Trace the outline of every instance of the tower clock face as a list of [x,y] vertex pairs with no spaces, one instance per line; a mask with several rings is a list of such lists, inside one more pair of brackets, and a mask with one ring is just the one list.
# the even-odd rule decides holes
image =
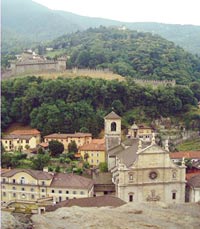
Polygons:
[[153,180],[157,178],[158,174],[154,171],[149,173],[149,177]]

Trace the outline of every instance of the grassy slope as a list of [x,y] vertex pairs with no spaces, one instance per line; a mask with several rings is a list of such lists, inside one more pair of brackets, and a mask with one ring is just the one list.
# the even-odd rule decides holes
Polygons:
[[196,150],[200,150],[200,138],[193,140],[188,140],[183,143],[178,145],[176,148],[180,151],[189,151]]

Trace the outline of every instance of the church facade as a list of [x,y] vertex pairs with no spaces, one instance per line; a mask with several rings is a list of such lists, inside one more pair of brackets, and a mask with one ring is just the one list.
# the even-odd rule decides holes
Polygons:
[[[185,202],[185,166],[183,162],[181,166],[178,166],[172,162],[169,156],[168,144],[166,141],[165,150],[156,144],[154,134],[151,142],[143,142],[141,139],[132,137],[121,142],[121,133],[116,133],[120,139],[118,139],[119,144],[112,147],[111,145],[107,146],[108,161],[109,169],[112,174],[112,180],[116,188],[116,196],[127,202],[139,202],[160,201],[168,203],[181,203]],[[117,126],[116,129],[121,129],[121,120],[118,115],[118,119],[112,120],[113,113],[111,117],[109,114],[105,120],[105,126],[110,126],[110,128],[105,129],[105,135],[109,129],[110,133],[111,127],[111,123],[115,122]],[[106,136],[106,142],[111,142],[109,133]]]

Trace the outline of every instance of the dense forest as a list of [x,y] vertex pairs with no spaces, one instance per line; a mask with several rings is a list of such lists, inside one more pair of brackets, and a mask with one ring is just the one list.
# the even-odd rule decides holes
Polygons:
[[[123,125],[130,124],[136,119],[135,112],[136,110],[141,119],[145,117],[143,121],[150,121],[161,116],[165,117],[174,116],[184,116],[191,108],[196,106],[197,102],[200,98],[200,83],[191,83],[190,88],[185,86],[165,87],[159,87],[155,89],[148,87],[143,87],[135,84],[133,80],[129,77],[126,81],[120,82],[115,80],[111,81],[100,79],[83,78],[67,79],[59,78],[55,80],[46,80],[32,76],[30,77],[2,81],[2,102],[1,106],[2,118],[2,132],[12,123],[19,122],[25,125],[28,124],[35,128],[39,129],[43,135],[49,134],[55,132],[64,132],[87,131],[91,132],[94,136],[98,136],[104,125],[103,117],[113,109],[124,118]],[[200,115],[193,114],[188,117],[189,122],[187,123],[188,127],[200,128]]]
[[100,27],[96,29],[89,29],[85,31],[63,36],[57,39],[50,44],[55,49],[64,49],[66,54],[70,56],[70,58],[67,63],[68,68],[70,67],[87,68],[107,68],[123,76],[131,76],[136,78],[151,79],[157,79],[162,80],[166,79],[170,80],[175,79],[178,84],[186,84],[192,81],[199,80],[200,82],[200,58],[186,52],[182,48],[174,46],[174,43],[168,41],[156,35],[127,30],[123,31],[113,28]]
[[91,27],[108,26],[125,26],[130,29],[157,34],[169,40],[182,47],[186,50],[195,54],[200,54],[200,46],[199,42],[200,32],[200,26],[188,25],[179,25],[156,23],[146,23],[142,22],[134,23],[123,22],[100,18],[92,18],[78,15],[68,12],[52,10],[31,0],[2,0],[2,52],[4,54],[9,54],[12,52],[20,52],[25,48],[30,48],[36,42],[42,43],[53,39],[64,34],[70,33],[87,29]]

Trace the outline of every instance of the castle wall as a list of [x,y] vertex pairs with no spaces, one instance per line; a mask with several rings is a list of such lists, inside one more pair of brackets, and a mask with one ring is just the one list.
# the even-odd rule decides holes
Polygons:
[[60,61],[47,61],[43,62],[29,63],[18,63],[12,64],[11,71],[12,69],[12,74],[30,73],[40,72],[55,71],[62,71],[66,70],[66,61],[64,60]]

